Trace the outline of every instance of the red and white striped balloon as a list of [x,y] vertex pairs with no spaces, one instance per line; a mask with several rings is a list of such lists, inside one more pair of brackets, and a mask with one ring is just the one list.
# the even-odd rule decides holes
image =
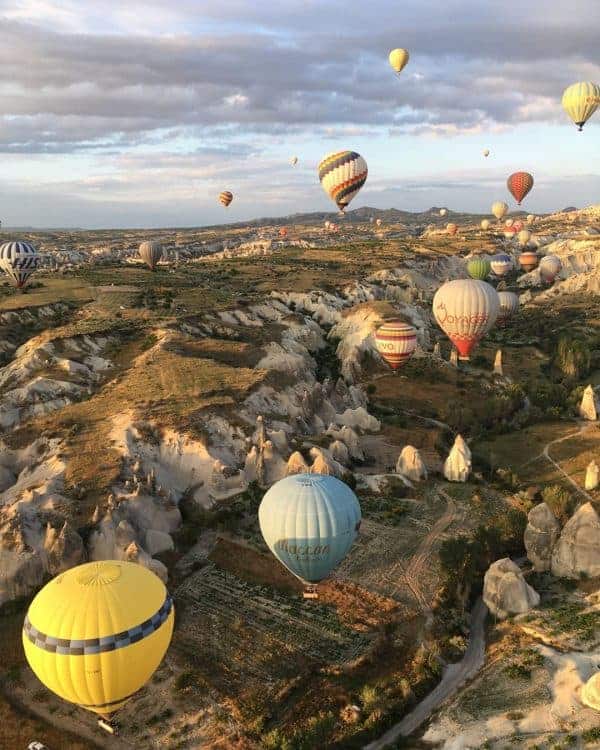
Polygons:
[[417,339],[416,330],[413,326],[398,319],[394,319],[385,322],[379,328],[375,334],[375,341],[377,350],[382,357],[390,366],[394,371],[400,368],[412,355],[417,347]]

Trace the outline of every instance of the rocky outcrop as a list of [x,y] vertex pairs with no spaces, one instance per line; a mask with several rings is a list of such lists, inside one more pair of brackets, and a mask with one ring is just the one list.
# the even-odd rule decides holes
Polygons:
[[448,481],[459,482],[465,482],[468,480],[472,466],[472,459],[471,452],[461,435],[457,435],[454,444],[449,455],[444,464],[444,476]]
[[594,459],[588,465],[586,470],[585,483],[585,489],[590,491],[595,490],[598,486],[600,482],[600,468]]
[[77,532],[65,521],[62,527],[59,531],[50,526],[47,527],[44,545],[46,553],[46,568],[51,576],[55,576],[64,571],[81,563],[85,560],[85,551],[83,541]]
[[503,356],[501,348],[496,352],[493,369],[494,374],[498,375],[503,376],[503,364],[502,360]]
[[600,518],[591,503],[585,503],[572,517],[565,525],[558,541],[553,550],[551,565],[552,573],[559,577],[577,579],[583,576],[592,577],[600,577]]
[[309,467],[300,451],[295,451],[290,456],[287,463],[287,475],[304,474],[309,473]]
[[422,479],[427,479],[427,469],[418,450],[412,446],[408,445],[402,449],[396,465],[396,472],[409,479],[415,481],[419,481]]
[[493,614],[500,619],[526,612],[539,604],[540,600],[539,594],[530,586],[526,582],[520,569],[510,558],[504,558],[493,563],[485,574],[484,581],[483,600]]
[[560,533],[560,526],[555,516],[546,503],[540,503],[529,512],[527,525],[524,536],[524,542],[528,557],[536,571],[546,571],[550,569],[552,552]]
[[579,414],[583,419],[591,421],[597,421],[597,406],[594,389],[593,389],[592,385],[588,385],[584,391],[582,399],[579,408]]

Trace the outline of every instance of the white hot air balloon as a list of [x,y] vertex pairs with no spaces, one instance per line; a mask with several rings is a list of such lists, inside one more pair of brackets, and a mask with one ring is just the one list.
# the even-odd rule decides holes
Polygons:
[[510,218],[505,221],[505,226],[508,227],[512,227],[514,223],[514,219],[513,219]]
[[439,214],[442,218],[443,217],[447,215],[447,210],[446,208],[442,208],[441,210],[440,208]]
[[536,216],[532,214],[529,214],[527,217],[526,222],[527,220],[527,224],[533,224],[535,221],[536,220]]
[[521,247],[526,247],[529,243],[532,235],[530,231],[522,229],[517,235],[517,239]]
[[490,154],[490,150],[486,148],[486,149],[483,150],[483,156],[487,158]]
[[562,269],[562,264],[560,259],[555,255],[546,255],[541,260],[539,264],[539,271],[542,282],[546,284],[552,284]]
[[481,229],[485,231],[489,230],[491,223],[488,219],[485,219],[481,221]]
[[495,201],[492,205],[491,211],[498,221],[501,221],[508,212],[508,206],[505,202],[499,201]]
[[461,360],[468,360],[471,352],[477,343],[494,325],[500,309],[500,304],[496,290],[486,282],[472,279],[460,279],[447,282],[436,292],[433,302],[433,313],[437,323],[455,346]]
[[491,266],[492,272],[498,277],[506,276],[514,267],[514,262],[511,256],[504,253],[502,253],[495,256],[491,259]]
[[495,324],[499,326],[504,326],[508,321],[519,309],[519,297],[515,293],[507,291],[498,292],[498,296],[500,304],[500,310]]
[[296,156],[292,156],[290,160],[290,164],[293,166],[296,166],[298,162],[298,157]]

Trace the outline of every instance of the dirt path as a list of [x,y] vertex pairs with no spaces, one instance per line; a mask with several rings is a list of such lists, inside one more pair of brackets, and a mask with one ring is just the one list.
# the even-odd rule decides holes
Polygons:
[[408,737],[432,715],[440,706],[457,692],[466,682],[474,677],[484,664],[485,656],[485,619],[488,611],[486,606],[480,598],[472,610],[471,629],[468,647],[463,658],[459,663],[448,666],[440,682],[434,690],[430,693],[418,704],[414,710],[384,734],[381,738],[366,745],[363,750],[382,750],[395,742],[401,737]]
[[444,514],[437,520],[421,543],[404,571],[404,578],[406,583],[419,603],[426,618],[427,625],[431,624],[433,617],[430,605],[422,591],[420,582],[424,579],[425,570],[431,558],[434,546],[438,543],[442,535],[457,519],[457,508],[455,502],[444,490],[437,488],[438,495],[444,498],[447,504]]
[[542,454],[556,469],[575,490],[589,501],[593,503],[594,499],[589,494],[574,481],[550,455],[549,451],[551,446],[575,437],[582,435],[590,429],[590,426],[584,426],[577,431],[557,439],[546,444],[543,450]]

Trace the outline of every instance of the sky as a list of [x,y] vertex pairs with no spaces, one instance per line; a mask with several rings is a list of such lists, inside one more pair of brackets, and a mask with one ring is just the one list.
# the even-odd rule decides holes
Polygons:
[[[561,110],[563,88],[576,81],[600,81],[600,0],[346,0],[40,0],[0,0],[0,218],[5,226],[73,226],[90,228],[194,226],[334,208],[318,183],[316,167],[325,154],[346,148],[360,152],[369,164],[369,179],[351,207],[369,206],[417,211],[440,205],[455,210],[487,212],[493,200],[513,202],[505,188],[506,177],[517,169],[532,172],[537,183],[522,207],[535,213],[600,202],[600,110],[580,134]],[[394,46],[408,48],[411,60],[398,78],[388,66],[387,55]],[[216,195],[226,188],[236,195],[227,211],[218,204]],[[295,169],[288,162],[293,154],[300,158]]]

